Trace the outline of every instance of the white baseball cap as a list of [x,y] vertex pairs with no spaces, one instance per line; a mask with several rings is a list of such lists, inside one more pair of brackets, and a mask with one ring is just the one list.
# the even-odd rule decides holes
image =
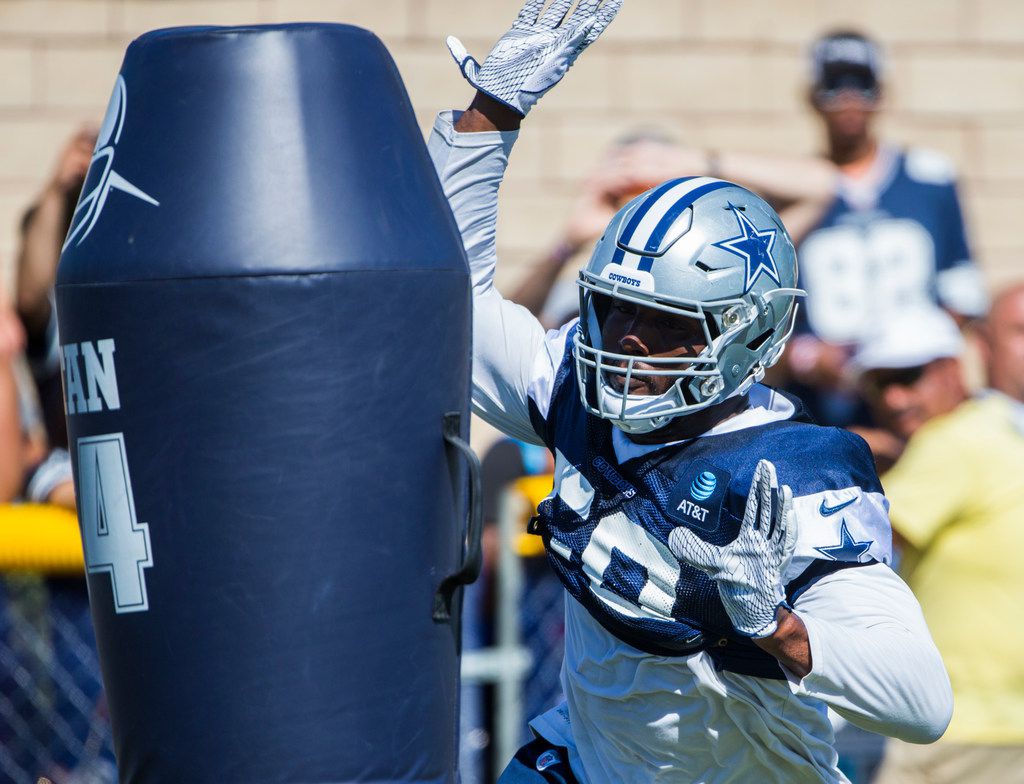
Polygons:
[[964,340],[956,323],[948,313],[936,306],[929,305],[901,311],[880,323],[877,330],[859,344],[850,362],[850,367],[855,376],[874,369],[897,369],[919,367],[938,359],[960,356],[964,348]]

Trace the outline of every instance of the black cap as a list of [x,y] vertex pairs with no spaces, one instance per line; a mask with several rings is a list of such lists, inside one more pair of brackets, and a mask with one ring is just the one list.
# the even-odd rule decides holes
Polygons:
[[880,49],[876,43],[862,34],[844,31],[826,35],[817,41],[812,50],[812,75],[815,92],[833,92],[845,89],[853,89],[878,96],[882,66]]

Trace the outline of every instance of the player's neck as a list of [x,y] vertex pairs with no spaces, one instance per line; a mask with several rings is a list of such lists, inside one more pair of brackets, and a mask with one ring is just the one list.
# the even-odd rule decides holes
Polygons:
[[668,443],[697,437],[749,407],[749,395],[743,395],[727,399],[722,402],[692,414],[675,418],[667,425],[653,432],[642,434],[627,434],[628,438],[635,443],[645,445]]
[[870,171],[879,153],[879,143],[873,136],[866,136],[855,140],[840,142],[834,141],[830,148],[829,158],[840,170],[843,175],[855,179],[863,176]]

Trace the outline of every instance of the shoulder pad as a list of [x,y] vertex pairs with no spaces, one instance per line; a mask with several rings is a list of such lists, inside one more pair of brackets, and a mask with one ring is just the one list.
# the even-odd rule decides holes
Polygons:
[[921,149],[911,149],[905,153],[905,169],[908,176],[912,179],[923,184],[938,185],[945,185],[953,183],[956,177],[955,167],[949,158],[940,153],[931,150]]

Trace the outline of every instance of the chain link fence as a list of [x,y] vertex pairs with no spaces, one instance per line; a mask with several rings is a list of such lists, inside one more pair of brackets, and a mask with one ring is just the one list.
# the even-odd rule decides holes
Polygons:
[[[466,618],[488,618],[483,627],[470,621],[463,638],[466,645],[462,661],[462,693],[460,770],[463,784],[487,784],[495,779],[519,747],[531,739],[527,721],[561,702],[560,673],[563,655],[564,627],[564,590],[536,542],[524,547],[525,527],[536,501],[520,487],[512,486],[503,495],[498,524],[499,554],[494,573],[467,589]],[[550,487],[550,477],[540,477],[540,485]],[[490,604],[483,597],[493,591]]]
[[104,697],[84,578],[45,578],[35,574],[0,576],[0,780],[14,784],[33,784],[47,780],[56,784],[114,784],[117,780],[109,718]]
[[560,677],[564,645],[564,590],[545,555],[523,558],[523,581],[520,601],[522,644],[530,652],[531,664],[523,685],[524,725],[521,740],[525,744],[530,738],[525,722],[555,706],[563,700]]

